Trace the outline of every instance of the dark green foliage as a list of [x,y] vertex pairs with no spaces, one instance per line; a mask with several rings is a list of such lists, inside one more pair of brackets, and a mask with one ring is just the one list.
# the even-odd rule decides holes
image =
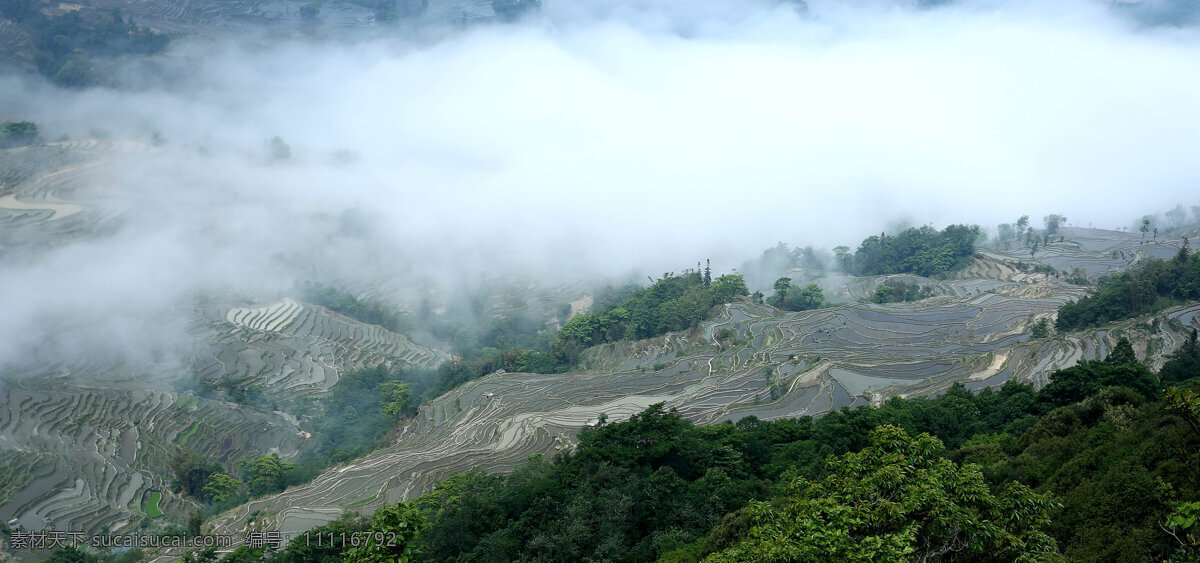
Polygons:
[[[418,544],[430,560],[524,560],[578,560],[592,558],[645,561],[673,552],[711,552],[725,547],[726,540],[706,540],[703,548],[695,543],[750,499],[769,498],[780,491],[776,485],[798,476],[818,478],[825,474],[824,458],[863,448],[872,429],[881,424],[900,424],[914,432],[931,432],[948,444],[962,445],[972,434],[1025,428],[1044,409],[1030,387],[1012,383],[974,396],[958,385],[939,398],[890,401],[881,408],[837,411],[817,420],[806,418],[766,422],[750,417],[737,422],[699,428],[658,404],[629,420],[584,430],[575,454],[560,456],[551,463],[537,457],[509,476],[490,475],[477,471],[452,477],[415,502],[431,525]],[[724,534],[731,536],[741,527],[727,521]]]
[[340,563],[345,560],[344,553],[349,547],[348,542],[342,543],[342,536],[349,538],[367,531],[370,526],[370,518],[347,514],[341,518],[319,527],[310,530],[292,539],[285,548],[274,554],[267,554],[262,560],[281,563]]
[[10,122],[0,124],[0,148],[29,145],[38,142],[40,139],[39,129],[35,123],[28,121]]
[[587,346],[626,339],[642,339],[691,328],[697,325],[715,305],[732,302],[737,297],[749,294],[741,275],[724,275],[714,279],[710,285],[704,285],[702,274],[698,271],[676,276],[668,273],[649,287],[637,290],[623,300],[591,313],[578,315],[565,324],[560,331],[559,340],[564,349]]
[[[377,366],[343,373],[327,398],[322,399],[323,415],[312,423],[319,439],[316,447],[306,451],[301,464],[322,467],[329,463],[338,463],[362,456],[374,448],[395,423],[398,416],[415,412],[417,405],[405,381],[406,376],[417,373],[404,370],[391,370],[381,364]],[[429,372],[419,372],[425,376]]]
[[1169,385],[1200,377],[1200,344],[1197,339],[1197,330],[1193,329],[1190,334],[1190,338],[1177,350],[1169,356],[1168,360],[1161,369],[1159,375],[1164,385]]
[[242,476],[250,493],[255,496],[270,494],[283,491],[290,483],[298,480],[296,477],[297,465],[280,459],[277,454],[259,456],[241,468]]
[[1109,388],[1080,402],[1052,411],[1021,437],[1018,451],[1004,459],[984,465],[985,472],[997,483],[1015,479],[1060,497],[1065,506],[1053,516],[1051,530],[1067,558],[1074,560],[1162,560],[1174,550],[1173,541],[1159,526],[1170,512],[1174,500],[1197,499],[1200,473],[1195,453],[1200,450],[1200,443],[1179,417],[1169,413],[1159,401],[1147,401],[1139,395],[1123,388]]
[[1109,357],[1104,360],[1082,361],[1072,367],[1057,371],[1051,377],[1051,382],[1039,393],[1052,404],[1060,406],[1078,402],[1094,394],[1103,387],[1118,386],[1129,388],[1146,398],[1156,398],[1161,395],[1162,389],[1155,375],[1144,365],[1138,362],[1128,341],[1122,338]]
[[1184,301],[1200,299],[1200,259],[1182,249],[1171,261],[1151,260],[1131,270],[1101,278],[1095,294],[1064,305],[1059,308],[1056,328],[1063,331],[1095,326],[1108,322],[1155,312]]
[[925,276],[935,276],[964,265],[975,252],[975,242],[980,236],[979,226],[951,225],[940,232],[929,226],[908,229],[894,236],[871,236],[864,240],[854,255],[850,271],[858,275],[878,275],[902,273],[909,273]]
[[932,295],[932,289],[928,286],[922,286],[918,284],[907,284],[902,281],[885,281],[876,290],[871,300],[875,303],[883,303],[915,301],[927,298]]
[[215,473],[209,477],[201,491],[202,497],[206,500],[217,503],[224,503],[232,500],[239,499],[239,494],[241,487],[241,483],[229,475],[222,473]]
[[815,284],[809,284],[802,288],[791,285],[791,278],[784,277],[776,281],[774,285],[775,293],[766,301],[773,306],[783,309],[795,311],[807,310],[819,308],[823,305],[825,300],[822,290]]
[[742,452],[742,432],[733,423],[699,429],[659,404],[623,423],[604,425],[583,431],[576,455],[559,457],[551,464],[537,455],[510,476],[488,475],[478,471],[454,476],[414,502],[432,524],[417,542],[422,556],[431,560],[515,560],[519,559],[580,560],[590,557],[623,560],[649,560],[701,537],[726,514],[765,491],[763,483],[752,477]]
[[374,513],[369,527],[362,536],[366,541],[360,542],[346,551],[346,560],[358,563],[388,563],[409,561],[412,553],[412,545],[424,523],[419,513],[407,503],[402,502],[395,505],[381,507]]
[[210,460],[190,450],[181,450],[171,459],[170,470],[181,493],[197,498],[203,498],[203,488],[213,474],[221,473],[225,470],[221,464]]
[[1033,338],[1046,338],[1049,334],[1049,328],[1048,319],[1042,318],[1037,321],[1031,328],[1031,334]]
[[[1034,510],[1017,528],[985,515],[1001,505],[985,503],[968,522],[991,540],[990,525],[1001,525],[996,534],[1030,534],[1046,547],[1046,531],[1070,559],[1161,560],[1173,554],[1173,538],[1158,526],[1179,508],[1200,498],[1200,415],[1196,415],[1196,430],[1180,414],[1200,413],[1200,401],[1193,392],[1186,408],[1169,411],[1155,398],[1162,395],[1153,374],[1137,361],[1129,342],[1121,340],[1105,361],[1086,362],[1055,373],[1044,391],[1013,382],[974,395],[958,384],[936,398],[891,399],[877,408],[842,409],[822,417],[766,422],[753,418],[699,428],[658,404],[626,421],[582,430],[578,449],[548,462],[537,455],[509,476],[489,475],[478,470],[452,477],[414,503],[431,525],[417,543],[421,556],[433,560],[582,560],[586,559],[691,561],[729,548],[758,533],[751,530],[778,503],[760,504],[756,517],[742,508],[748,501],[775,499],[786,493],[781,484],[800,478],[819,483],[837,469],[825,460],[867,448],[872,430],[887,424],[911,434],[928,433],[947,446],[943,455],[958,464],[979,464],[993,494]],[[935,520],[928,520],[931,540],[946,539]],[[953,501],[957,504],[983,502],[975,492]],[[1064,505],[1047,513],[1048,493]],[[933,458],[926,460],[943,469],[952,468]],[[964,485],[942,480],[952,490]],[[991,558],[1008,559],[991,550]]]
[[976,561],[1010,561],[1022,559],[1043,559],[1056,553],[1055,541],[1044,532],[1049,523],[1049,511],[1058,505],[1049,497],[1013,482],[993,493],[976,464],[959,465],[943,457],[943,443],[925,433],[913,438],[897,426],[883,425],[871,432],[869,448],[827,460],[828,475],[820,482],[797,478],[789,485],[784,496],[772,502],[752,502],[747,510],[750,527],[738,536],[734,545],[713,556],[709,561],[917,561],[960,559]]

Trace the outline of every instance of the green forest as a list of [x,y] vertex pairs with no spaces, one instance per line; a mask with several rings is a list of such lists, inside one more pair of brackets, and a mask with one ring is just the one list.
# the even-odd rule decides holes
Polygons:
[[1186,301],[1200,299],[1200,257],[1191,254],[1186,240],[1175,257],[1168,261],[1150,260],[1130,270],[1106,276],[1099,280],[1096,292],[1077,301],[1065,304],[1059,309],[1056,328],[1063,331],[1096,326],[1109,322],[1157,312]]
[[909,273],[927,277],[937,276],[965,265],[975,253],[975,242],[981,238],[980,226],[951,225],[940,231],[928,226],[907,229],[894,236],[883,234],[866,238],[853,255],[843,255],[843,267],[854,275],[879,275]]
[[584,346],[630,339],[643,339],[692,328],[705,318],[714,305],[728,303],[737,297],[749,294],[741,275],[729,274],[712,279],[709,272],[690,271],[680,275],[666,274],[649,287],[638,290],[626,298],[594,312],[575,316],[562,327],[559,334],[560,341]]
[[580,353],[584,348],[598,344],[634,339],[644,339],[693,328],[709,316],[715,306],[730,302],[749,293],[742,276],[733,273],[712,278],[710,268],[705,268],[704,272],[688,270],[681,275],[666,273],[649,287],[614,291],[615,297],[604,298],[594,311],[574,316],[562,326],[555,341],[550,344],[548,352],[535,351],[523,353],[515,366],[517,370],[541,373],[557,373],[565,371],[577,365]]

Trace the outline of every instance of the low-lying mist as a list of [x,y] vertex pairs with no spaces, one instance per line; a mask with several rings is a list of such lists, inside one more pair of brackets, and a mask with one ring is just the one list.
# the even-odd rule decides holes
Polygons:
[[268,298],[286,293],[300,279],[326,280],[361,289],[385,283],[396,300],[416,299],[436,287],[445,301],[484,278],[515,277],[549,284],[655,275],[709,258],[722,273],[780,241],[820,247],[851,246],[900,217],[917,224],[996,223],[1060,212],[1079,225],[1116,228],[1149,211],[1196,203],[1200,139],[1200,37],[1194,28],[1146,27],[1096,2],[961,2],[927,10],[890,2],[738,2],[546,1],[541,13],[514,24],[492,24],[375,38],[288,39],[185,37],[174,42],[167,56],[120,71],[129,87],[67,91],[24,77],[0,77],[0,120],[27,119],[38,123],[46,140],[104,137],[146,144],[94,171],[84,190],[92,199],[124,208],[117,231],[67,245],[5,248],[0,267],[0,365],[46,354],[133,354],[140,360],[185,350],[187,308],[197,299]]

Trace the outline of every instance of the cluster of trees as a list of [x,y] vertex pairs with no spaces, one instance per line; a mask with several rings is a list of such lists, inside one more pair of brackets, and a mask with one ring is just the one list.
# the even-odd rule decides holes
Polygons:
[[1190,254],[1186,238],[1184,244],[1175,257],[1168,261],[1151,260],[1127,271],[1106,276],[1099,280],[1096,293],[1059,307],[1056,328],[1063,331],[1099,325],[1108,322],[1153,313],[1186,300],[1200,299],[1200,256]]
[[277,454],[263,455],[251,460],[243,460],[228,469],[221,464],[190,450],[179,450],[171,460],[169,468],[173,476],[178,492],[204,502],[211,503],[210,511],[215,511],[242,503],[250,498],[283,491],[288,486],[304,482],[311,478],[311,474],[305,471],[299,465],[280,459]]
[[40,138],[39,129],[35,123],[28,121],[21,121],[17,122],[10,121],[0,124],[0,149],[33,144],[39,142]]
[[846,270],[857,275],[878,275],[902,273],[910,273],[927,277],[936,276],[965,265],[975,251],[975,243],[981,235],[979,226],[951,225],[940,231],[928,226],[908,229],[894,236],[883,234],[866,238],[851,258],[846,254]]
[[193,388],[199,396],[211,399],[220,399],[229,400],[242,405],[266,408],[273,410],[278,410],[279,406],[275,400],[265,395],[262,386],[256,384],[245,385],[245,381],[228,375],[216,380],[197,380]]
[[29,29],[35,40],[35,63],[40,73],[59,86],[77,88],[92,85],[96,81],[89,58],[96,56],[149,55],[160,53],[165,50],[170,40],[167,36],[136,24],[115,8],[110,13],[81,15],[81,10],[74,10],[59,16],[43,16],[35,0],[0,0],[0,14]]
[[792,278],[784,277],[777,280],[773,286],[775,293],[766,299],[769,304],[778,308],[793,311],[807,310],[820,308],[824,304],[825,298],[821,289],[815,284],[809,284],[803,287],[792,286]]
[[681,275],[666,273],[649,287],[636,290],[626,298],[591,313],[576,315],[559,330],[559,340],[564,343],[585,347],[597,344],[628,339],[643,339],[692,328],[705,318],[715,305],[732,302],[735,298],[748,295],[748,290],[741,275],[729,274],[713,279],[707,267],[704,272],[688,271]]
[[932,289],[928,286],[922,286],[916,283],[908,284],[902,281],[893,281],[889,280],[884,282],[877,288],[871,299],[875,303],[881,303],[904,302],[915,301],[927,298],[932,295]]
[[[1035,246],[1039,241],[1037,230],[1030,225],[1029,215],[1023,215],[1013,223],[1005,223],[997,225],[996,242],[1001,245],[1007,247],[1013,242],[1030,246]],[[1051,236],[1057,234],[1060,227],[1065,224],[1067,220],[1065,216],[1057,214],[1049,214],[1043,218],[1044,229],[1040,241],[1044,245],[1049,243]]]
[[766,249],[761,256],[754,260],[746,261],[739,270],[745,275],[749,285],[758,285],[788,275],[790,270],[800,268],[813,272],[822,272],[828,269],[833,258],[827,251],[817,249],[810,245],[803,247],[792,247],[780,241],[776,246]]
[[330,395],[320,400],[322,412],[312,423],[318,443],[305,451],[301,461],[312,473],[331,464],[350,460],[364,455],[375,448],[401,417],[415,412],[420,403],[410,390],[409,379],[424,383],[429,380],[429,370],[390,369],[381,365],[345,372],[331,389]]
[[[450,561],[501,560],[741,561],[850,560],[1143,560],[1188,559],[1200,546],[1200,399],[1196,394],[1200,348],[1194,341],[1173,354],[1161,373],[1191,373],[1165,394],[1154,373],[1138,362],[1128,341],[1121,341],[1109,357],[1057,372],[1044,390],[1013,382],[974,394],[957,384],[936,398],[892,399],[880,406],[844,409],[815,420],[809,417],[768,422],[749,417],[737,422],[697,427],[660,403],[625,421],[582,430],[577,449],[549,460],[535,455],[510,475],[493,475],[477,470],[451,477],[409,504],[385,507],[372,519],[346,517],[313,533],[374,529],[418,531],[405,537],[403,548],[419,558]],[[230,554],[228,561],[359,560],[336,546],[316,545],[299,537],[278,553]]]

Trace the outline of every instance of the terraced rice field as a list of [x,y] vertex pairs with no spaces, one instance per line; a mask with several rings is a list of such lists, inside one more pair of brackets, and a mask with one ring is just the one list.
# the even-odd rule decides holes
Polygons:
[[[1051,244],[1040,246],[1032,257],[1029,248],[1025,247],[1006,250],[985,250],[980,252],[990,258],[1006,261],[1020,261],[1040,263],[1068,273],[1077,267],[1083,268],[1092,279],[1103,274],[1121,270],[1137,262],[1150,258],[1169,259],[1177,252],[1182,243],[1181,239],[1171,240],[1161,236],[1156,241],[1139,233],[1131,233],[1087,228],[1065,227],[1060,229],[1060,235],[1051,236]],[[1059,236],[1067,239],[1058,243]],[[979,275],[975,271],[966,275]]]
[[272,451],[293,459],[303,442],[297,426],[286,416],[251,411],[231,405],[193,397],[185,402],[178,393],[141,389],[105,388],[65,382],[37,383],[0,382],[0,475],[17,476],[0,480],[0,519],[17,518],[26,529],[38,530],[51,525],[60,530],[79,530],[94,533],[105,527],[114,533],[133,532],[144,515],[167,513],[181,520],[190,503],[169,492],[168,464],[177,444],[186,443],[191,450],[226,463]]
[[783,314],[769,307],[744,304],[729,305],[721,316],[693,331],[640,342],[609,344],[587,351],[587,372],[555,375],[501,374],[470,382],[425,406],[391,447],[327,472],[312,483],[246,505],[222,516],[215,525],[220,533],[242,533],[249,513],[259,510],[268,515],[268,528],[294,534],[335,518],[347,507],[364,512],[422,493],[448,475],[477,466],[490,471],[511,470],[529,455],[571,447],[575,433],[601,412],[618,422],[654,403],[663,401],[697,423],[733,420],[752,415],[767,419],[821,414],[842,407],[878,403],[889,397],[935,394],[958,380],[975,389],[1014,379],[1044,384],[1050,372],[1085,359],[1103,358],[1120,333],[1132,339],[1140,354],[1156,349],[1149,359],[1156,364],[1196,325],[1200,305],[1164,313],[1154,329],[1144,321],[1130,320],[1110,330],[1084,332],[1032,340],[1029,328],[1038,318],[1051,317],[1059,304],[1083,294],[1083,288],[1039,277],[1022,276],[1018,281],[958,280],[942,282],[945,295],[910,304],[856,304],[821,310]]
[[193,360],[194,371],[201,380],[214,381],[227,377],[243,386],[260,385],[270,393],[285,397],[312,397],[325,395],[336,382],[341,371],[388,362],[423,368],[435,367],[450,357],[446,353],[416,344],[403,335],[393,333],[376,325],[368,325],[334,313],[324,308],[286,298],[261,306],[237,307],[223,305],[204,306],[198,310],[197,333],[201,342],[205,342],[204,351]]
[[[95,140],[54,143],[48,145],[0,152],[0,172],[3,189],[0,193],[0,248],[56,246],[113,232],[119,225],[128,208],[94,180],[108,167],[117,164],[123,156],[137,155],[147,147],[138,143]],[[14,166],[5,169],[10,162]]]

